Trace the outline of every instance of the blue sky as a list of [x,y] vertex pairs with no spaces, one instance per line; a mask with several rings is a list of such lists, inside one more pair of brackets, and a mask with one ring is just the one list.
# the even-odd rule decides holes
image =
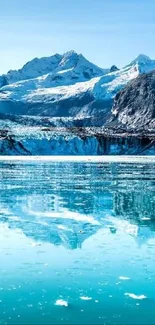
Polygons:
[[155,44],[154,40],[155,30],[155,0],[28,0],[24,1],[14,0],[9,0],[5,1],[1,1],[0,10],[0,73],[6,72],[10,69],[20,68],[25,63],[35,57],[49,56],[57,52],[60,53],[73,49],[87,57],[90,60],[102,67],[108,67],[114,64],[121,66],[125,65],[139,54],[144,53],[155,59]]

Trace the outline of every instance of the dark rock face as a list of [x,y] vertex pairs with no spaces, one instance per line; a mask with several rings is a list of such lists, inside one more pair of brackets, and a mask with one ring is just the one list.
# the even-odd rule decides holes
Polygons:
[[116,95],[113,106],[112,111],[112,115],[110,119],[107,124],[109,128],[110,127],[118,130],[122,130],[128,132],[135,132],[155,133],[155,71],[145,74],[141,75],[135,79],[130,82],[125,88]]
[[5,76],[0,76],[0,88],[6,85],[7,85],[7,81]]
[[110,72],[114,72],[119,70],[116,65],[112,65],[110,69]]

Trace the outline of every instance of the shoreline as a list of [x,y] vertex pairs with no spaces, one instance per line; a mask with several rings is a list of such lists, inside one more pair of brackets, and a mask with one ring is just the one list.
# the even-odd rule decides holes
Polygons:
[[31,162],[39,161],[43,162],[41,161],[60,162],[89,162],[94,162],[113,163],[111,162],[118,163],[145,163],[155,163],[155,156],[119,156],[115,155],[95,156],[58,156],[54,155],[56,156],[0,156],[0,161],[33,161]]

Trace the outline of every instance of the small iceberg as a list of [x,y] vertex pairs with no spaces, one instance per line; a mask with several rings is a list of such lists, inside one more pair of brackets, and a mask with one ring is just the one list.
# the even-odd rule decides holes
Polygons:
[[56,306],[59,306],[68,307],[68,302],[62,299],[58,299],[55,303]]
[[89,301],[87,300],[92,300],[92,297],[86,296],[81,296],[80,299],[82,300],[86,300]]
[[33,247],[41,246],[41,243],[36,242],[32,242],[29,244]]
[[144,295],[136,295],[132,293],[125,293],[125,296],[128,296],[133,299],[142,300],[146,299],[148,298]]
[[129,279],[131,278],[123,276],[119,276],[120,281],[121,280],[125,280],[123,281],[127,280],[131,280]]

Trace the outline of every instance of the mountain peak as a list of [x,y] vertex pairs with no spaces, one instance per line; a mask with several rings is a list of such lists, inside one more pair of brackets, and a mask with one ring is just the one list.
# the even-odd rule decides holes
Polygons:
[[151,62],[150,56],[149,58],[147,55],[143,54],[139,54],[131,63],[131,64],[136,63],[145,64]]
[[72,65],[78,64],[77,63],[77,62],[79,58],[80,55],[73,50],[72,50],[65,52],[62,56],[60,64],[60,66],[64,66],[65,68],[66,69],[72,67]]
[[107,69],[103,69],[97,66],[89,61],[81,54],[79,54],[73,50],[71,50],[61,54],[57,53],[49,57],[35,58],[25,64],[21,69],[17,70],[10,70],[7,74],[0,76],[0,88],[6,85],[15,83],[19,81],[37,78],[44,75],[44,76],[49,75],[46,79],[48,79],[48,86],[50,86],[54,79],[55,86],[63,82],[67,84],[83,81],[90,80],[91,78],[98,77],[110,71]]
[[110,72],[114,72],[119,70],[117,66],[116,65],[112,65],[110,69]]
[[136,70],[140,73],[146,73],[154,69],[155,67],[155,60],[152,60],[151,58],[144,54],[140,54],[129,64],[124,68],[131,68],[135,67]]
[[68,57],[76,55],[76,56],[80,55],[74,50],[70,50],[66,52],[62,55],[64,56],[68,56]]

